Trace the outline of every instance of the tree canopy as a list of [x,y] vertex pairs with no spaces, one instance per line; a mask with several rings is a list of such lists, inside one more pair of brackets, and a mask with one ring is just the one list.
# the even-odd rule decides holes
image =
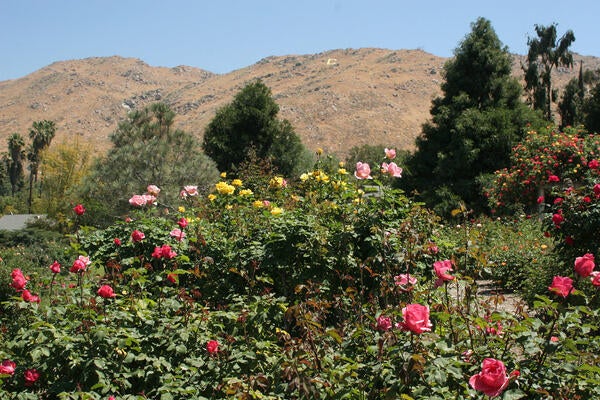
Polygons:
[[83,195],[89,205],[104,209],[107,218],[121,214],[128,209],[128,200],[132,195],[143,193],[148,185],[156,185],[162,189],[161,197],[168,201],[178,194],[182,186],[194,185],[207,187],[218,179],[218,172],[213,161],[208,158],[201,150],[200,144],[194,136],[181,130],[173,128],[175,114],[166,103],[155,103],[143,109],[131,112],[125,121],[121,122],[110,138],[113,146],[106,155],[95,162],[83,186]]
[[261,159],[268,159],[278,172],[285,175],[295,174],[299,172],[299,166],[307,161],[310,156],[289,121],[277,119],[279,107],[272,97],[270,89],[259,80],[248,84],[236,95],[232,102],[219,109],[215,116],[206,129],[203,142],[203,149],[216,163],[220,171],[232,171],[247,160],[251,155]]
[[432,121],[423,125],[422,133],[416,140],[416,150],[407,160],[408,175],[404,188],[418,191],[419,196],[431,207],[444,215],[462,202],[479,211],[486,210],[486,202],[481,192],[480,182],[487,175],[509,164],[510,149],[521,139],[525,126],[529,123],[539,121],[539,117],[521,101],[521,88],[517,80],[511,76],[511,58],[506,47],[502,44],[488,20],[479,17],[471,26],[472,30],[459,45],[455,51],[455,57],[446,62],[444,69],[444,81],[441,86],[443,95],[433,100],[431,110]]

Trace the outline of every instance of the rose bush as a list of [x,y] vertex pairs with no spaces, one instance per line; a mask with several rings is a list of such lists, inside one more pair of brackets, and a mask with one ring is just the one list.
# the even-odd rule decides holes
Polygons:
[[[247,183],[222,180],[235,191],[215,189],[210,198],[190,195],[184,187],[180,205],[165,208],[158,205],[133,206],[130,215],[104,229],[81,228],[61,263],[78,267],[53,273],[51,260],[41,269],[23,263],[16,287],[35,292],[41,302],[25,302],[12,284],[11,269],[2,278],[12,295],[2,303],[0,354],[6,374],[0,374],[0,395],[7,398],[116,399],[310,398],[319,399],[363,398],[454,399],[496,394],[506,399],[591,398],[599,397],[600,311],[590,305],[597,293],[581,290],[595,278],[594,271],[583,279],[576,269],[588,271],[572,258],[569,272],[559,276],[573,280],[566,294],[550,279],[544,282],[544,292],[533,299],[528,309],[524,303],[509,311],[501,307],[502,295],[480,297],[474,281],[494,257],[482,243],[484,228],[474,223],[457,227],[440,226],[433,215],[386,185],[375,172],[367,184],[379,188],[372,192],[342,167],[330,173],[316,168],[299,181],[253,188],[252,194],[241,195]],[[175,228],[187,235],[170,235]],[[439,276],[447,283],[435,285]]]

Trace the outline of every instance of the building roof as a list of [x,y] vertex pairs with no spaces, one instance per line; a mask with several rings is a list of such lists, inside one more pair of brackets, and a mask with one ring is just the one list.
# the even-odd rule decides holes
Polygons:
[[43,218],[46,216],[39,214],[11,214],[0,217],[0,230],[14,231],[17,230],[25,229],[28,223],[35,221],[37,219]]

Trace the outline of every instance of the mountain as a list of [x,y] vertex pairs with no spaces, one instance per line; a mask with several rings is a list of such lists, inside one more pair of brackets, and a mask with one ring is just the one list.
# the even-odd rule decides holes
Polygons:
[[[181,66],[170,68],[150,66],[141,60],[116,56],[56,62],[22,78],[0,82],[0,152],[5,150],[7,137],[16,131],[26,137],[33,122],[45,119],[55,121],[57,125],[56,141],[73,139],[78,136],[102,152],[110,147],[109,136],[132,109],[140,108],[157,101],[167,102],[176,112],[175,126],[202,138],[206,126],[214,116],[217,109],[230,102],[238,91],[251,80],[260,79],[270,88],[280,108],[280,117],[290,121],[306,145],[313,150],[319,147],[342,156],[353,146],[365,144],[382,144],[402,149],[410,149],[424,122],[428,121],[431,100],[441,94],[442,70],[447,59],[418,50],[395,50],[362,48],[333,50],[317,54],[267,57],[250,66],[224,74],[215,74],[195,67]],[[555,75],[556,86],[561,87],[578,74],[578,68],[560,68]],[[575,61],[583,60],[585,69],[600,69],[600,58],[575,55]],[[521,78],[520,62],[523,56],[514,56],[514,74]]]

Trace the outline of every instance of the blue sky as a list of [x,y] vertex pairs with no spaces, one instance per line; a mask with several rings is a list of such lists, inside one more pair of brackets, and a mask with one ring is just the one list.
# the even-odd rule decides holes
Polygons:
[[527,37],[534,35],[534,24],[546,25],[557,22],[559,35],[572,28],[577,38],[571,49],[583,55],[600,56],[600,37],[597,26],[600,13],[600,0],[571,1],[505,0],[414,0],[295,0],[196,0],[0,0],[0,81],[22,77],[56,61],[115,55],[138,58],[153,66],[189,65],[222,74],[250,65],[269,55],[308,54],[340,48],[376,47],[390,49],[421,49],[439,56],[449,57],[470,29],[470,23],[480,16],[490,20],[501,41],[514,53],[525,54],[527,50]]

